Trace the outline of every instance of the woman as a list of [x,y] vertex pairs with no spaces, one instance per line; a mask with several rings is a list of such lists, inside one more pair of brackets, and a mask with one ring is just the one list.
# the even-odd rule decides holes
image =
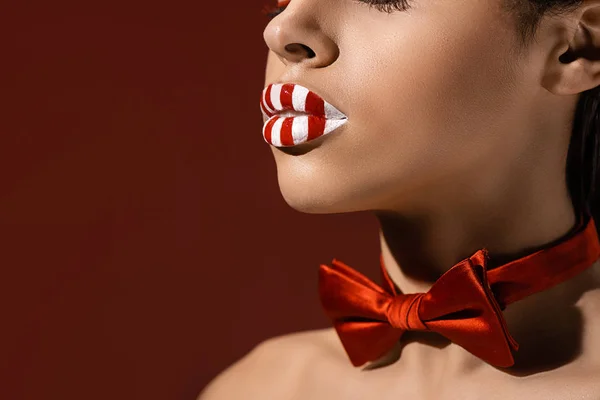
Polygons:
[[[242,399],[595,399],[600,398],[600,277],[595,220],[600,220],[600,205],[593,189],[600,189],[600,114],[600,0],[294,0],[282,3],[263,33],[270,50],[267,62],[266,83],[261,102],[265,125],[262,133],[276,160],[280,189],[288,205],[306,213],[333,213],[372,210],[380,222],[381,262],[386,294],[366,282],[354,293],[345,286],[351,279],[321,282],[320,297],[335,326],[328,329],[292,334],[267,340],[221,374],[200,395],[201,400]],[[417,318],[413,308],[389,299],[436,290],[453,300],[465,293],[461,283],[438,285],[450,270],[467,266],[481,286],[502,339],[493,345],[488,338],[489,325],[465,340],[464,336],[477,330],[476,315],[458,316],[455,321],[471,321],[466,330],[456,335],[430,331],[436,318],[414,322],[424,329],[391,324],[400,339],[367,354],[378,338],[363,325],[370,338],[350,337],[354,328],[333,309],[341,299],[350,303],[367,291],[408,319]],[[535,270],[525,290],[514,285],[504,290],[496,286],[492,271],[513,261],[513,277],[519,279],[532,259]],[[321,266],[321,279],[329,279],[346,267],[335,259],[332,266]],[[364,323],[379,305],[370,305],[371,310],[351,323]],[[476,269],[487,262],[489,274],[477,275]],[[559,279],[552,270],[556,265],[562,268]]]

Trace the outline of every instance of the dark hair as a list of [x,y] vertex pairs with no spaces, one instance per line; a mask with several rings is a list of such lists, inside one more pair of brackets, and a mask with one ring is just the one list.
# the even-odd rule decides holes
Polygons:
[[[580,93],[573,121],[571,137],[567,159],[566,172],[567,187],[576,212],[584,211],[592,215],[597,223],[597,229],[600,234],[600,97],[600,86]],[[573,11],[583,4],[583,0],[504,0],[503,7],[513,16],[522,49],[526,48],[534,38],[541,19],[547,15],[559,15]]]

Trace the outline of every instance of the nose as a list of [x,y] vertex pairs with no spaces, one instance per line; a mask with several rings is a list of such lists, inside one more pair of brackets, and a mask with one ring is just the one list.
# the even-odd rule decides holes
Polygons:
[[309,67],[318,68],[326,67],[334,62],[339,57],[339,48],[331,36],[324,31],[323,27],[327,26],[330,31],[334,29],[332,17],[329,22],[327,14],[332,15],[332,10],[325,10],[320,6],[309,0],[292,0],[284,11],[271,20],[263,32],[264,39],[267,45],[279,58],[287,66],[302,63]]

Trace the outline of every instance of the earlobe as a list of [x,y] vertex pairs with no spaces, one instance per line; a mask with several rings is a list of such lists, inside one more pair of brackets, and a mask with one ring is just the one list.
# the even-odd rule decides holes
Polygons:
[[587,0],[578,10],[575,14],[571,14],[565,22],[573,23],[576,28],[570,36],[568,48],[559,57],[551,60],[552,65],[544,77],[543,86],[552,93],[563,95],[575,95],[594,88],[600,85],[600,0]]

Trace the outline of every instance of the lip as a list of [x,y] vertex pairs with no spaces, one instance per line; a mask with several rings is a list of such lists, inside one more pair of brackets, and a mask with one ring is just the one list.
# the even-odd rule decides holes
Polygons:
[[263,90],[260,102],[261,111],[266,119],[263,126],[263,137],[267,143],[277,147],[286,147],[293,146],[313,140],[330,133],[347,122],[347,116],[316,93],[301,85],[292,83],[274,83],[269,85]]

